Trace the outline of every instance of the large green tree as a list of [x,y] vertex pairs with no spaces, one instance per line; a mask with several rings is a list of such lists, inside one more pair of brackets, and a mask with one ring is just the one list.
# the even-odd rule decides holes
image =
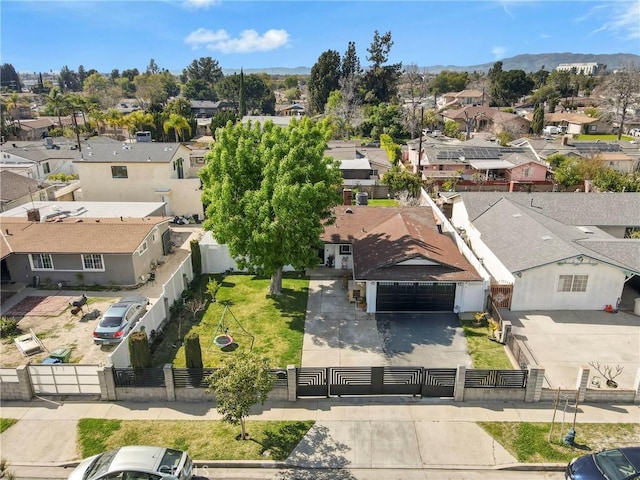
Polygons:
[[531,125],[532,133],[535,135],[540,135],[543,130],[544,126],[544,105],[541,103],[536,103],[534,106],[533,115],[533,119]]
[[19,92],[23,89],[18,74],[12,64],[5,63],[0,66],[0,87],[4,90]]
[[371,46],[366,50],[370,53],[367,59],[371,64],[365,73],[363,78],[364,96],[365,103],[376,105],[382,102],[389,102],[395,99],[398,89],[398,83],[401,76],[402,63],[391,64],[387,64],[391,48],[393,44],[391,32],[387,32],[381,36],[376,29]]
[[321,54],[311,70],[308,85],[308,90],[310,109],[312,113],[324,113],[326,103],[331,92],[339,88],[340,70],[340,54],[334,50],[327,50]]
[[246,114],[252,115],[259,114],[275,114],[275,94],[263,76],[256,74],[243,75],[230,75],[226,76],[216,84],[216,90],[219,98],[225,100],[230,101],[239,107],[241,98],[241,92],[244,92],[244,103],[246,110]]
[[[522,70],[513,70],[503,71],[501,62],[497,62],[489,73],[491,98],[496,106],[511,106],[522,96],[530,94],[534,86],[534,81]],[[496,67],[500,64],[500,68]]]
[[181,80],[184,84],[183,93],[188,99],[205,100],[209,100],[213,101],[218,100],[215,89],[215,84],[223,78],[222,70],[217,61],[209,57],[201,57],[200,59],[194,60],[188,67],[184,69],[181,76]]
[[340,202],[338,190],[343,180],[337,162],[324,155],[327,140],[331,133],[326,125],[314,123],[308,117],[293,121],[285,128],[276,126],[272,122],[230,125],[217,131],[215,146],[207,156],[206,165],[201,172],[203,183],[203,201],[206,205],[207,219],[203,227],[211,231],[218,242],[227,246],[241,269],[247,268],[271,277],[270,294],[280,295],[282,287],[282,268],[288,264],[299,270],[317,265],[317,248],[321,245],[320,238],[325,223],[332,218],[332,208]]

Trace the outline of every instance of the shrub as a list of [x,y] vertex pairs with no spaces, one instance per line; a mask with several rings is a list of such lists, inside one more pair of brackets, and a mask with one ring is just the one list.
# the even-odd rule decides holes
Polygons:
[[18,325],[16,320],[12,317],[8,317],[2,316],[0,319],[0,338],[9,338],[14,337],[22,333]]

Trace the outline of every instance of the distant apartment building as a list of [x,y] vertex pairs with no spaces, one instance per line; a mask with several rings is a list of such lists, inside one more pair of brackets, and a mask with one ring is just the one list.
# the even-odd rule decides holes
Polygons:
[[556,70],[566,72],[572,72],[577,74],[592,75],[597,75],[604,72],[606,65],[600,63],[594,62],[588,62],[584,63],[565,63],[559,64],[556,68]]

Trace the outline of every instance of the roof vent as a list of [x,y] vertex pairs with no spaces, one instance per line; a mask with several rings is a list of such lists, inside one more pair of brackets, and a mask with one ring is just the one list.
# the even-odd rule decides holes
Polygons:
[[545,241],[550,240],[554,237],[547,235],[545,235],[540,238]]
[[345,213],[352,214],[353,212],[354,211],[350,208],[347,208],[345,211]]

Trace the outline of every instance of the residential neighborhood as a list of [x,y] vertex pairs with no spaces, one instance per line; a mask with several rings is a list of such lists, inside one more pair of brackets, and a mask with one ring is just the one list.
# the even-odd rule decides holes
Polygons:
[[[61,70],[29,71],[12,56],[2,65],[0,93],[0,334],[0,477],[15,478],[273,478],[481,478],[576,479],[577,462],[598,462],[599,452],[634,452],[640,445],[640,78],[635,54],[537,54],[535,67],[521,68],[506,54],[481,66],[429,68],[390,60],[405,40],[400,31],[371,31],[369,48],[350,40],[336,50],[330,43],[307,70],[256,69],[227,63],[236,43],[217,44],[227,31],[195,30],[183,40],[198,52],[179,70],[163,65],[159,52],[141,70],[123,62],[94,69],[64,61]],[[142,453],[128,466],[123,447],[145,447],[166,448],[173,467],[154,465],[142,472]],[[264,36],[245,31],[243,42],[278,41],[284,30]],[[110,458],[98,476],[86,458]],[[229,5],[192,2],[189,9],[218,8],[225,12]],[[37,437],[28,448],[21,447],[25,436]]]

